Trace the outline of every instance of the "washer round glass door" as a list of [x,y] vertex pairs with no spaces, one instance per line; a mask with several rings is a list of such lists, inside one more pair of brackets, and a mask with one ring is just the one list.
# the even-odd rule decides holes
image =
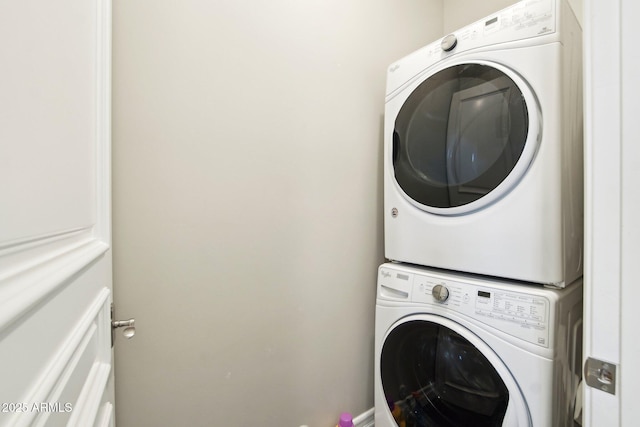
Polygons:
[[380,370],[383,391],[391,412],[399,426],[403,418],[407,427],[449,427],[472,426],[477,427],[530,426],[530,419],[526,405],[517,384],[499,357],[481,340],[454,322],[433,315],[416,315],[395,324],[385,338],[381,354]]
[[392,161],[396,182],[411,202],[425,210],[440,214],[459,214],[475,210],[495,201],[515,186],[531,163],[540,140],[539,109],[532,91],[516,73],[498,64],[479,62],[453,65],[431,74],[411,92],[397,114],[393,132]]

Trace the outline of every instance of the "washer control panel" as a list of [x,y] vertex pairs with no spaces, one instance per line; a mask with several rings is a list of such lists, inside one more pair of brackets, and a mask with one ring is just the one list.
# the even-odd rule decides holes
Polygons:
[[[507,290],[497,287],[481,286],[415,274],[411,296],[412,302],[418,302],[444,306],[448,309],[471,317],[506,333],[544,347],[549,347],[549,332],[548,328],[550,304],[546,297],[511,290]],[[441,295],[448,295],[444,299]]]
[[471,279],[468,283],[450,279],[444,276],[420,274],[388,268],[381,268],[378,281],[378,298],[383,300],[424,304],[429,305],[435,314],[445,315],[451,311],[476,320],[508,334],[545,348],[549,348],[551,306],[550,299],[543,295],[547,290],[543,289],[526,292],[530,287],[523,285],[505,285],[500,283],[485,285],[480,281]]

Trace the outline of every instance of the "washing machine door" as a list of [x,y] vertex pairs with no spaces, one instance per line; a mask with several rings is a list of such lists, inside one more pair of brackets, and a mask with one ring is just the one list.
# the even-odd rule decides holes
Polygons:
[[381,352],[380,371],[383,391],[389,405],[389,420],[396,419],[396,424],[401,425],[403,419],[406,427],[459,427],[463,426],[486,427],[504,426],[515,427],[531,426],[531,421],[526,403],[518,386],[505,364],[481,339],[455,322],[435,315],[415,315],[397,322],[387,333]]
[[518,74],[501,65],[487,62],[473,62],[453,65],[427,75],[410,93],[397,114],[393,131],[392,162],[396,183],[411,202],[424,210],[443,215],[457,215],[479,209],[497,200],[506,194],[516,185],[528,168],[537,150],[541,135],[538,103],[531,89]]

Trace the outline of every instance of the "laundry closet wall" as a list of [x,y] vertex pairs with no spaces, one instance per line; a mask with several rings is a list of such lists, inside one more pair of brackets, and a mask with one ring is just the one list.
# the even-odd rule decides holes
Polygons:
[[373,326],[376,268],[383,260],[381,150],[386,65],[442,35],[442,0],[373,1],[369,0],[253,0],[114,1],[113,138],[114,276],[117,317],[136,317],[137,335],[132,341],[116,340],[117,423],[119,427],[172,426],[332,426],[341,410],[359,414],[373,406]]

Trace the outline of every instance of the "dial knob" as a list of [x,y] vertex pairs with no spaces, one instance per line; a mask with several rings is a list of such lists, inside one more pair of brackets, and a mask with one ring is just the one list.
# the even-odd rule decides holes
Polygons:
[[451,51],[456,47],[457,43],[457,38],[454,34],[450,34],[448,35],[442,39],[441,43],[441,47],[445,52],[449,52]]
[[447,288],[443,285],[437,285],[433,287],[432,291],[432,295],[436,301],[444,303],[448,298],[449,296],[449,292]]

